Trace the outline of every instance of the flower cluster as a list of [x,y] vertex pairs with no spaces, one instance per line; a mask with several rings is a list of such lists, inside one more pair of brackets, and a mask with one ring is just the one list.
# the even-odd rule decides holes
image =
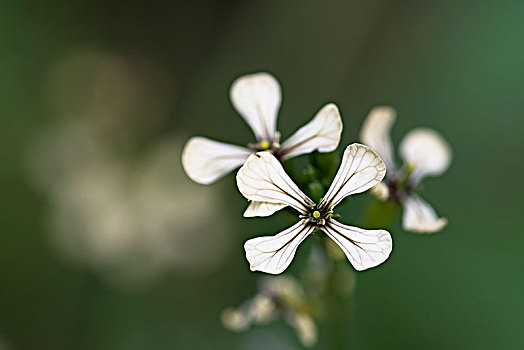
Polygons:
[[[335,150],[338,146],[342,129],[342,121],[337,107],[333,104],[328,104],[322,108],[310,122],[299,129],[280,145],[280,134],[276,129],[277,116],[281,100],[280,86],[274,77],[266,73],[259,73],[239,78],[233,83],[230,94],[231,100],[234,106],[255,133],[256,143],[251,143],[244,147],[224,143],[201,137],[193,137],[188,141],[182,154],[182,161],[185,171],[191,179],[198,183],[209,184],[214,182],[228,173],[244,164],[250,155],[258,151],[267,151],[281,161],[303,154],[315,151],[328,152]],[[256,216],[269,215],[276,211],[281,206],[257,202],[252,202],[243,216]]]
[[[400,144],[400,153],[405,162],[402,167],[397,168],[389,132],[395,117],[394,109],[387,107],[373,108],[360,131],[362,144],[352,143],[345,148],[339,168],[329,186],[316,183],[319,196],[311,195],[315,200],[306,195],[286,172],[282,164],[289,158],[316,151],[322,153],[335,151],[338,147],[342,130],[341,116],[336,105],[329,103],[322,108],[310,122],[300,128],[284,142],[280,143],[280,134],[277,130],[277,116],[281,101],[281,91],[277,80],[266,72],[239,77],[231,87],[230,96],[233,106],[253,130],[257,141],[244,147],[228,144],[201,137],[193,137],[187,142],[182,155],[183,167],[190,178],[201,184],[210,184],[238,167],[236,181],[239,192],[250,202],[243,217],[268,216],[286,207],[294,209],[297,213],[295,224],[275,235],[252,238],[245,242],[244,248],[251,270],[280,275],[291,263],[299,245],[314,232],[328,238],[338,246],[352,266],[359,271],[374,267],[384,262],[392,252],[392,236],[385,229],[365,229],[340,223],[334,210],[346,197],[369,190],[381,200],[401,204],[404,209],[403,228],[408,231],[429,233],[441,230],[447,223],[446,219],[438,217],[434,210],[414,192],[425,176],[442,174],[449,166],[451,159],[450,148],[441,136],[433,130],[422,128],[411,131]],[[279,294],[262,287],[259,293],[236,310],[228,309],[223,315],[222,321],[229,329],[244,330],[249,324],[266,322],[275,317],[278,308],[291,325],[298,329],[306,314],[290,312],[291,308]],[[316,329],[311,319],[312,327],[306,327],[316,335]],[[306,182],[310,191],[314,182]],[[305,345],[314,343],[302,340]]]

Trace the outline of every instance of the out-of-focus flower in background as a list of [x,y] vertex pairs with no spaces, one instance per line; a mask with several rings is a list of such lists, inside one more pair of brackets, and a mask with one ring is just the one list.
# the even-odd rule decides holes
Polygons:
[[[337,106],[331,103],[324,106],[310,122],[300,128],[281,145],[280,140],[280,134],[276,128],[278,111],[281,103],[281,90],[277,79],[268,73],[256,73],[238,78],[232,85],[230,92],[230,97],[233,105],[251,128],[257,138],[257,143],[249,144],[247,148],[220,142],[201,137],[193,137],[187,142],[182,155],[183,166],[188,176],[196,182],[203,184],[211,184],[226,174],[242,165],[254,151],[271,151],[280,161],[293,157],[315,151],[324,152],[330,152],[336,149],[339,143],[342,130],[342,121]],[[268,216],[282,208],[279,204],[263,202],[251,202],[244,214],[245,217],[262,216]]]
[[28,165],[30,179],[48,200],[48,215],[46,219],[54,246],[70,260],[92,268],[114,283],[139,283],[148,281],[163,271],[170,270],[180,273],[207,273],[214,270],[222,261],[228,246],[228,236],[223,234],[226,224],[218,208],[214,204],[218,199],[218,189],[204,189],[188,180],[183,172],[179,158],[184,141],[175,135],[148,141],[148,133],[159,126],[172,107],[156,94],[171,84],[160,74],[148,74],[159,70],[154,66],[135,65],[136,59],[90,51],[78,51],[61,61],[52,72],[49,83],[51,104],[61,118],[45,132],[37,136],[30,151]]
[[395,109],[388,107],[376,107],[371,110],[362,127],[360,134],[361,141],[373,148],[378,152],[386,164],[387,170],[385,181],[378,184],[372,189],[372,193],[381,200],[389,200],[401,203],[404,209],[402,225],[405,230],[420,233],[432,233],[442,230],[447,224],[447,219],[438,217],[434,209],[418,195],[413,191],[419,186],[422,179],[427,176],[439,176],[447,170],[451,162],[452,153],[449,145],[439,133],[429,128],[416,128],[407,133],[400,143],[399,150],[405,164],[401,167],[397,167],[394,156],[394,152],[391,140],[390,131],[396,117]]
[[245,331],[252,325],[266,324],[280,317],[286,321],[290,326],[294,328],[299,339],[304,346],[312,346],[316,344],[318,337],[318,333],[316,325],[312,317],[313,310],[307,299],[303,288],[299,281],[292,277],[288,276],[278,276],[274,277],[265,277],[260,279],[257,294],[237,308],[228,308],[223,311],[221,317],[222,324],[228,329],[235,331]]

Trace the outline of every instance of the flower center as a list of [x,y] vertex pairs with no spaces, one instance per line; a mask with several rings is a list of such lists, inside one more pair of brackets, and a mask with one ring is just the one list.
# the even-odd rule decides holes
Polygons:
[[332,215],[332,211],[331,210],[327,211],[320,208],[315,204],[312,204],[309,210],[307,215],[300,215],[300,218],[305,219],[306,219],[311,223],[318,226],[322,226],[325,225],[327,219]]
[[415,169],[415,164],[413,163],[408,163],[406,166],[406,170],[408,174],[408,175],[412,173]]
[[385,182],[389,189],[389,199],[393,201],[399,202],[403,202],[412,192],[414,188],[408,181],[389,180],[389,181]]
[[260,142],[260,147],[262,150],[266,150],[270,148],[270,143],[266,140],[264,140]]
[[262,140],[257,143],[249,143],[247,146],[257,152],[262,151],[268,151],[275,152],[280,146],[278,142],[276,137],[275,140]]

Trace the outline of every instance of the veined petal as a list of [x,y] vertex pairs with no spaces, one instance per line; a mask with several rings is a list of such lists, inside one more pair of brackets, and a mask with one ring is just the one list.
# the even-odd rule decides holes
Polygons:
[[373,108],[368,115],[360,131],[360,140],[366,145],[374,149],[380,156],[386,165],[388,171],[392,174],[396,171],[393,148],[390,134],[391,132],[391,128],[396,118],[396,111],[391,107],[382,106]]
[[335,150],[339,143],[342,130],[342,120],[338,109],[335,104],[330,103],[322,108],[310,122],[299,129],[289,138],[284,142],[278,152],[280,159],[284,160],[298,155],[312,152],[316,150],[320,152],[329,152]]
[[208,139],[203,137],[192,137],[186,144],[182,153],[182,162],[184,169],[189,177],[195,182],[203,184],[209,184],[217,180],[244,163],[248,157],[253,152],[249,149]]
[[273,76],[267,73],[257,73],[243,76],[234,81],[230,90],[230,97],[233,105],[238,112],[245,120],[251,128],[259,141],[263,140],[272,141],[275,137],[277,116],[281,101],[281,92],[279,83]]
[[243,196],[252,201],[267,202],[271,203],[291,206],[302,214],[307,213],[307,205],[314,202],[301,191],[287,174],[278,160],[269,152],[259,152],[250,156],[245,163],[237,173],[237,185]]
[[413,167],[413,171],[410,178],[414,184],[420,182],[421,178],[428,175],[435,176],[439,175],[446,171],[450,165],[452,153],[449,145],[438,132],[427,128],[419,128],[411,131],[404,137],[400,144],[400,153],[405,162],[409,167]]
[[251,271],[259,271],[274,274],[278,274],[282,272],[288,267],[292,260],[299,244],[313,231],[314,227],[309,224],[307,220],[301,220],[293,226],[281,232],[274,236],[267,236],[254,238],[247,241],[244,246],[246,253],[246,257],[250,264]]
[[365,191],[379,183],[384,177],[386,171],[386,167],[382,160],[376,152],[369,147],[356,143],[348,146],[345,151],[338,171],[329,189],[321,202],[321,206],[331,209],[347,196]]
[[403,214],[403,220],[402,225],[404,230],[419,233],[433,233],[441,230],[446,226],[448,222],[446,218],[439,218],[432,207],[420,197],[416,194],[412,194],[405,199],[402,204],[404,209]]
[[379,229],[377,230],[367,230],[355,227],[344,225],[333,219],[329,219],[324,227],[320,227],[327,235],[337,243],[344,252],[348,259],[355,269],[361,271],[378,265],[385,261],[389,256],[392,250],[392,238],[388,231]]
[[276,203],[262,202],[252,201],[248,206],[243,215],[245,217],[255,217],[259,216],[260,217],[269,216],[287,206],[287,204],[280,203]]

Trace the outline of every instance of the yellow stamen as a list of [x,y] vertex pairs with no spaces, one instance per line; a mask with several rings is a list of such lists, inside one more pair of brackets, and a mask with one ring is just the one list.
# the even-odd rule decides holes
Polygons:
[[313,215],[314,218],[317,219],[321,217],[321,215],[319,211],[315,210],[312,215]]
[[265,150],[269,149],[270,145],[268,141],[264,140],[260,142],[260,145],[261,149]]

